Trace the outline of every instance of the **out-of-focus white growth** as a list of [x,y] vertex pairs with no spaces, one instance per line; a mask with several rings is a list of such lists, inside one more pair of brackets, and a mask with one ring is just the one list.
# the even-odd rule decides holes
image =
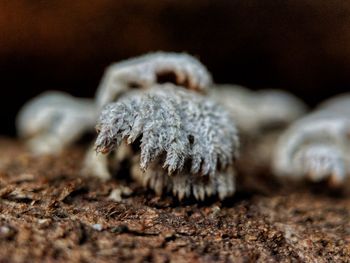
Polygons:
[[350,95],[343,95],[332,99],[322,104],[312,113],[294,123],[287,131],[282,134],[277,144],[273,160],[273,167],[276,174],[280,176],[286,176],[292,178],[307,178],[313,181],[329,180],[331,185],[337,186],[341,184],[349,173],[350,169],[349,165],[350,143],[349,139],[350,123]]
[[26,139],[30,148],[34,153],[41,154],[55,154],[59,153],[67,146],[82,136],[82,134],[89,130],[93,130],[97,117],[95,103],[90,99],[81,99],[75,98],[65,93],[59,92],[47,92],[26,103],[18,115],[16,122],[18,135]]
[[331,145],[323,144],[316,144],[304,148],[298,151],[295,156],[293,165],[295,166],[296,170],[296,174],[303,175],[307,176],[308,179],[315,182],[321,181],[326,178],[330,177],[332,185],[337,185],[345,179],[346,173],[345,161],[342,156],[342,152],[336,147]]
[[260,133],[269,128],[284,127],[303,115],[306,111],[306,106],[297,98],[291,94],[280,90],[267,90],[253,91],[243,87],[235,85],[218,85],[210,90],[209,96],[215,100],[229,111],[240,131],[244,135],[251,135],[256,136]]
[[102,180],[106,181],[112,178],[112,172],[119,171],[121,165],[124,160],[131,160],[134,154],[131,149],[129,145],[125,144],[121,144],[116,151],[113,152],[112,156],[108,156],[104,154],[97,154],[95,148],[94,143],[88,150],[83,163],[82,175],[86,176],[90,176],[97,177]]
[[186,87],[191,90],[201,91],[204,92],[211,85],[212,81],[211,75],[205,67],[195,58],[185,53],[157,52],[130,59],[110,65],[106,70],[96,94],[96,103],[100,109],[110,102],[116,101],[120,95],[132,89],[142,89],[149,88],[158,83],[166,80],[162,80],[162,78],[171,78],[174,84]]
[[[197,93],[169,83],[161,85],[154,85],[151,89],[131,92],[120,98],[117,102],[107,105],[102,112],[97,126],[99,133],[96,143],[96,151],[106,153],[111,151],[123,141],[131,144],[141,138],[139,171],[143,171],[142,176],[137,173],[133,176],[159,193],[168,188],[181,199],[192,194],[198,199],[202,199],[206,196],[217,195],[222,198],[232,194],[234,190],[233,172],[228,172],[228,166],[232,166],[238,150],[238,137],[235,125],[226,110],[213,101]],[[155,162],[157,166],[149,167]]]

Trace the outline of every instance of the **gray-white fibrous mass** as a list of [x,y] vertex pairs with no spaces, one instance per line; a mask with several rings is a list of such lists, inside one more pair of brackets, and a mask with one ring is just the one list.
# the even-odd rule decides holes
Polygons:
[[[236,127],[228,112],[216,103],[201,95],[172,84],[164,84],[156,85],[148,90],[131,92],[121,98],[116,102],[107,105],[101,113],[97,127],[99,132],[96,142],[96,151],[101,152],[110,152],[123,141],[131,144],[140,139],[140,151],[135,154],[140,154],[139,171],[134,176],[145,184],[146,183],[158,193],[162,193],[162,189],[169,189],[180,198],[189,197],[192,193],[199,199],[216,194],[223,198],[234,193],[234,175],[233,170],[228,168],[237,156],[238,146],[238,137]],[[224,188],[222,193],[218,190]]]
[[35,153],[44,153],[57,154],[80,138],[85,133],[93,130],[96,124],[98,135],[96,141],[87,152],[82,169],[84,174],[96,176],[104,180],[108,180],[122,169],[123,164],[128,163],[131,177],[145,187],[152,189],[159,195],[170,193],[181,199],[193,196],[199,201],[214,195],[222,199],[234,194],[236,188],[235,181],[236,170],[234,160],[239,157],[239,149],[246,146],[239,143],[239,137],[253,138],[255,143],[272,129],[283,130],[289,124],[305,113],[305,106],[295,97],[285,92],[276,90],[252,91],[242,87],[230,85],[214,85],[210,74],[204,65],[189,54],[157,52],[113,64],[106,69],[93,100],[74,98],[67,94],[55,92],[44,94],[28,103],[21,111],[17,120],[19,134],[28,139],[29,146]]
[[340,186],[344,181],[348,175],[350,170],[349,164],[350,144],[349,140],[350,122],[350,94],[344,94],[329,100],[323,103],[314,111],[297,121],[281,135],[275,150],[273,161],[273,167],[276,174],[282,177],[286,177],[294,179],[302,179],[306,178],[316,182],[327,180],[331,186]]

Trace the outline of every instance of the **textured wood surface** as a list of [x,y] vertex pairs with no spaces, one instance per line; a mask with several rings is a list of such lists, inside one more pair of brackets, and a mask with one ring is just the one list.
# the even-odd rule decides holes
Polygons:
[[153,193],[145,191],[126,179],[119,179],[104,183],[91,179],[82,178],[77,175],[84,150],[79,147],[73,148],[59,157],[46,157],[38,158],[29,155],[18,142],[2,139],[0,143],[0,262],[81,262],[256,262],[348,262],[350,255],[350,200],[348,195],[327,193],[316,188],[283,186],[276,187],[276,183],[265,181],[265,191],[240,190],[235,197],[222,203],[213,200],[199,204],[191,201],[179,203],[169,197],[155,198]]

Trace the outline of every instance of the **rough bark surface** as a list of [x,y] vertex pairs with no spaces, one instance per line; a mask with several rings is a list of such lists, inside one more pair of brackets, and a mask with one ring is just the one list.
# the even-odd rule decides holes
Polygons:
[[20,143],[7,139],[0,139],[0,262],[171,262],[253,262],[349,262],[350,252],[350,200],[347,188],[341,193],[333,193],[322,191],[322,186],[283,186],[266,176],[241,180],[243,186],[234,198],[223,202],[212,200],[205,203],[198,203],[191,201],[180,203],[168,197],[155,197],[153,193],[146,191],[127,179],[113,180],[103,183],[91,178],[83,178],[78,176],[79,169],[84,153],[83,147],[75,147],[57,157],[34,157],[28,154]]

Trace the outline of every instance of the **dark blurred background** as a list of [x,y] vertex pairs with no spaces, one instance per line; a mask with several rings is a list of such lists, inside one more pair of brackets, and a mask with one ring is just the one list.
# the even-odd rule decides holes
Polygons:
[[213,74],[216,82],[242,84],[255,89],[268,88],[279,88],[286,89],[301,97],[311,105],[331,95],[349,90],[350,82],[350,2],[337,0],[330,1],[322,0],[225,0],[208,1],[148,0],[131,1],[127,0],[44,0],[14,0],[0,2],[0,53],[1,99],[0,108],[1,128],[0,133],[14,135],[14,118],[20,106],[29,99],[45,90],[52,89],[63,90],[77,96],[93,96],[104,68],[112,62],[151,51],[161,50],[170,51],[186,51],[199,57],[208,67]]

